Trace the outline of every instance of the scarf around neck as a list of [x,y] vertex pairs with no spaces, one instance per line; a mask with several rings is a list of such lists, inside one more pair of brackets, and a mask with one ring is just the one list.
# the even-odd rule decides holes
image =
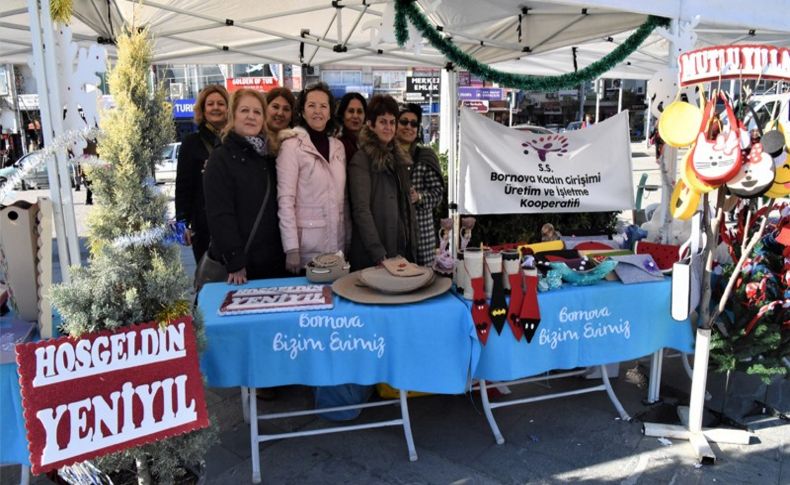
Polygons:
[[262,134],[255,136],[244,136],[245,139],[253,148],[259,155],[263,156],[267,154],[267,141],[266,137]]

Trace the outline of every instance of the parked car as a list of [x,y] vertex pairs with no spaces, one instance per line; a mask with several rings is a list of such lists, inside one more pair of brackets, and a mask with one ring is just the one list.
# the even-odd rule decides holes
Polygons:
[[176,177],[177,161],[181,145],[181,142],[167,144],[163,150],[161,158],[159,162],[157,162],[155,169],[155,178],[157,183],[174,182]]
[[551,134],[555,133],[546,128],[538,126],[525,124],[520,124],[522,125],[518,125],[511,127],[514,129],[531,133],[538,134]]
[[[21,185],[17,187],[23,190],[32,189],[45,189],[49,188],[48,168],[46,163],[43,163],[34,170],[26,175],[22,180]],[[11,173],[22,166],[22,164],[33,154],[27,154],[16,161],[12,167],[8,167],[0,172],[0,183],[4,182],[4,179],[9,177]],[[68,169],[71,187],[76,189],[81,181],[79,173],[75,164],[70,160],[68,164]]]
[[552,132],[555,133],[563,133],[565,130],[566,132],[565,127],[559,124],[547,124],[546,127],[548,129]]
[[567,126],[566,131],[574,131],[582,128],[582,123],[584,122],[578,121],[572,121],[574,122],[570,122]]

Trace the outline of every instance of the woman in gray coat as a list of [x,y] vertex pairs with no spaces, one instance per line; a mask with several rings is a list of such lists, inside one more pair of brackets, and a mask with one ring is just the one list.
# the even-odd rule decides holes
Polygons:
[[418,235],[414,208],[410,200],[411,186],[409,168],[412,162],[395,141],[396,123],[399,111],[396,101],[390,96],[377,95],[372,98],[366,114],[366,125],[361,131],[359,137],[359,149],[348,164],[348,174],[347,178],[353,226],[349,259],[353,271],[377,265],[385,259],[401,255],[410,261],[415,262]]

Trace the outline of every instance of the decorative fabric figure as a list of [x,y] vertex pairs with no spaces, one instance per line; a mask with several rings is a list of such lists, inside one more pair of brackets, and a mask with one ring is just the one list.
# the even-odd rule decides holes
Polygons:
[[520,314],[524,296],[524,276],[519,268],[516,272],[506,274],[510,284],[510,303],[507,316],[507,321],[516,340],[520,341],[524,334],[524,329],[521,322]]
[[460,239],[460,244],[457,256],[459,263],[455,275],[455,283],[459,293],[465,293],[466,288],[468,285],[468,279],[463,261],[465,252],[468,244],[471,239],[471,232],[475,222],[475,218],[471,217],[461,218]]
[[436,252],[436,256],[433,263],[433,269],[438,273],[443,275],[452,277],[455,266],[455,261],[450,253],[449,244],[452,233],[453,223],[452,218],[446,218],[441,220],[441,226],[439,232],[439,247]]
[[503,287],[502,266],[502,253],[486,254],[485,262],[492,281],[491,301],[489,309],[489,313],[492,323],[498,334],[501,334],[506,321],[508,308]]
[[489,313],[489,306],[484,291],[484,283],[482,275],[481,277],[471,278],[470,283],[474,296],[472,304],[472,317],[479,338],[482,344],[485,345],[490,334],[490,330],[492,323]]
[[533,337],[541,320],[540,310],[537,297],[538,277],[538,273],[537,269],[523,269],[525,286],[525,290],[520,313],[520,322],[523,327],[523,333],[526,337],[527,343],[531,343]]

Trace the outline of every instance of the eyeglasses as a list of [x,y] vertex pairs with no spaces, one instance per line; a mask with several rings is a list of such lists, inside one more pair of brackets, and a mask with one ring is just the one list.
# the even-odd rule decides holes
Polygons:
[[420,126],[420,123],[416,120],[408,120],[404,118],[399,120],[399,124],[404,127],[408,125],[409,125],[413,128],[416,128]]

